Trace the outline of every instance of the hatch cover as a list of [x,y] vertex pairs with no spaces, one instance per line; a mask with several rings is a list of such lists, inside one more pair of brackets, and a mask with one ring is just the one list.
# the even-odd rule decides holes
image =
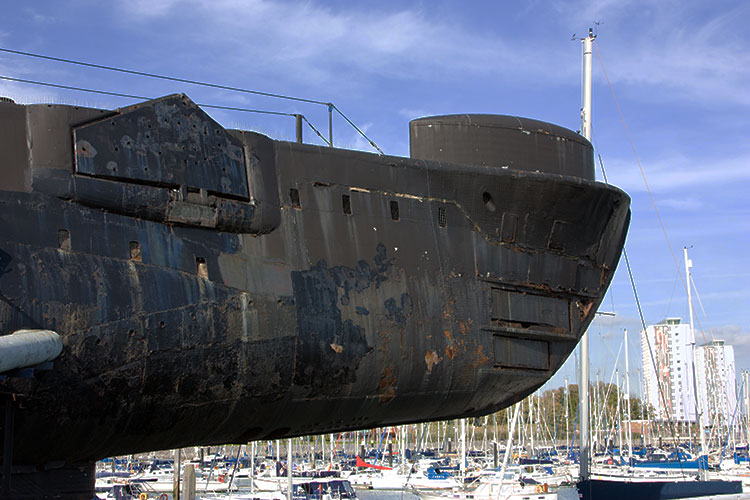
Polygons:
[[170,186],[185,186],[240,198],[250,199],[242,144],[231,136],[226,130],[183,94],[175,94],[117,110],[118,114],[106,119],[76,127],[74,134],[77,173],[129,181]]

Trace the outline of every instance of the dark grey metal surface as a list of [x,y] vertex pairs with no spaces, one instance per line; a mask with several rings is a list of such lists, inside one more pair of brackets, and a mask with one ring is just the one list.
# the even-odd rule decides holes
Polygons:
[[[228,443],[484,414],[508,406],[541,386],[567,358],[594,314],[617,265],[629,219],[628,198],[621,190],[575,176],[392,157],[271,140],[253,132],[226,131],[244,151],[248,199],[232,179],[230,193],[193,183],[193,177],[161,172],[163,183],[130,176],[115,177],[94,167],[83,174],[74,165],[73,135],[93,123],[128,123],[163,99],[114,112],[59,106],[22,106],[0,103],[0,122],[21,133],[0,136],[0,331],[28,328],[52,329],[60,333],[65,348],[52,369],[27,379],[9,377],[0,384],[0,392],[18,397],[15,433],[16,463],[36,469],[54,464],[72,468],[106,456],[201,444]],[[576,170],[591,170],[590,156],[573,153],[562,163],[583,162]],[[118,159],[120,172],[136,172],[138,159]],[[123,136],[115,125],[110,138],[102,131],[94,135],[105,145]],[[187,159],[175,152],[174,166]]]
[[559,126],[527,118],[497,115],[475,114],[459,114],[414,119],[410,124],[411,157],[415,158],[471,165],[477,165],[518,170],[554,173],[594,180],[593,150],[589,142],[578,134]]

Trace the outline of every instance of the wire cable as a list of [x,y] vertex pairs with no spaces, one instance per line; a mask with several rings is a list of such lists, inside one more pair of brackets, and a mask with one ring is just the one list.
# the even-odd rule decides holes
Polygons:
[[163,75],[91,63],[27,52],[0,47],[0,52],[4,52],[8,53],[75,65],[140,76],[182,83],[219,89],[283,99],[328,106],[330,103],[317,100],[296,97],[229,86]]
[[[653,206],[658,220],[679,275],[687,292],[689,285],[688,281],[682,272],[669,238],[667,232],[646,177],[645,172],[639,158],[631,136],[628,129],[621,109],[618,101],[615,95],[613,87],[608,77],[603,61],[599,52],[597,44],[594,41],[593,45],[600,63],[604,75],[607,82],[627,137],[629,142],[646,188]],[[705,341],[707,341],[699,320],[696,315],[696,321],[698,324],[699,330]]]
[[[0,79],[4,80],[61,89],[125,98],[143,100],[150,100],[154,97],[150,97],[86,88],[38,81],[18,78],[2,75],[0,75]],[[329,142],[312,124],[305,116],[300,114],[245,108],[221,105],[205,104],[196,103],[198,107],[206,108],[272,115],[294,117],[300,116],[325,144],[330,146]]]
[[[368,142],[381,156],[386,154],[366,134],[333,103],[319,100],[298,97],[219,84],[134,70],[57,57],[0,47],[1,52],[63,63],[139,76],[212,88],[293,101],[326,106],[334,110]],[[112,93],[107,95],[124,96],[116,93]],[[316,130],[317,134],[322,138],[321,134]],[[324,141],[330,146],[330,141]]]
[[[623,255],[637,308],[643,332],[646,332],[646,341],[657,384],[657,391],[665,412],[673,425],[670,430],[674,441],[677,442],[677,432],[674,424],[671,420],[670,410],[662,383],[659,376],[658,368],[647,330],[645,319],[642,309],[626,248],[623,246]],[[606,172],[601,156],[597,149],[597,153],[604,182],[608,184]],[[684,476],[685,472],[682,466],[682,462],[680,459],[679,464],[681,472]]]

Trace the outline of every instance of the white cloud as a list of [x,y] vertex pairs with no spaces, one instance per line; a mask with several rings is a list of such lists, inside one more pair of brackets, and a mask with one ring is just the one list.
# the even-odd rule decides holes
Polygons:
[[746,328],[736,325],[724,325],[712,329],[713,334],[715,339],[720,340],[724,340],[726,344],[732,345],[736,348],[740,348],[750,350],[750,331]]
[[398,110],[398,114],[403,117],[410,121],[416,119],[428,116],[432,116],[437,113],[426,111],[425,109],[415,108],[403,108]]
[[[596,46],[604,62],[609,79],[614,83],[651,88],[650,98],[657,100],[690,100],[694,105],[707,106],[717,103],[734,103],[746,106],[750,104],[750,94],[747,90],[747,83],[750,79],[750,54],[747,50],[745,21],[750,17],[750,6],[747,2],[727,3],[714,6],[698,0],[666,0],[659,2],[648,0],[603,0],[596,2],[583,1],[572,4],[565,2],[558,5],[559,12],[574,26],[591,26],[593,21],[602,20]],[[604,82],[596,50],[594,56],[594,75]]]
[[173,17],[178,14],[200,19],[186,36],[190,36],[207,50],[215,54],[222,53],[225,60],[242,58],[250,66],[261,64],[267,66],[278,65],[280,71],[295,72],[298,77],[319,82],[331,81],[346,75],[360,75],[376,74],[393,78],[458,78],[466,75],[493,72],[502,67],[535,66],[538,58],[526,57],[500,37],[472,32],[466,28],[432,16],[428,12],[413,8],[390,11],[370,7],[366,9],[359,6],[334,10],[315,3],[294,3],[254,0],[250,2],[230,0],[191,0],[178,3],[171,1],[152,11],[146,1],[121,3],[120,7],[128,22],[144,24]]
[[699,210],[705,206],[705,203],[698,199],[690,197],[690,198],[662,198],[659,199],[659,205],[664,208],[669,208],[684,211],[695,211]]
[[[635,160],[609,159],[607,168],[609,181],[627,192],[642,192],[646,190],[646,182],[652,191],[660,193],[679,192],[689,187],[699,187],[729,183],[745,182],[750,180],[750,152],[734,156],[698,158],[675,154],[667,158],[659,158],[651,161],[642,160],[646,181],[641,174]],[[700,204],[694,200],[687,199],[682,201],[699,209]],[[664,205],[660,198],[659,204]]]
[[129,0],[119,2],[120,7],[134,20],[138,20],[142,21],[165,16],[174,12],[175,8],[181,4],[184,6],[189,3],[179,0]]

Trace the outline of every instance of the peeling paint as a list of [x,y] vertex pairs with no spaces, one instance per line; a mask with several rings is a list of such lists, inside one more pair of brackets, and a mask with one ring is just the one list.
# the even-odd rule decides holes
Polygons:
[[337,353],[339,353],[343,352],[343,346],[336,344],[333,343],[329,345],[333,351]]
[[445,351],[445,355],[447,359],[452,360],[455,356],[457,352],[458,348],[455,344],[450,345],[446,346]]
[[413,302],[408,293],[403,293],[397,304],[396,298],[390,298],[385,301],[384,306],[387,312],[386,317],[401,326],[405,326],[407,319],[411,316],[414,307]]
[[428,351],[425,355],[425,361],[427,368],[428,373],[431,373],[434,366],[441,362],[444,359],[438,355],[435,351]]

